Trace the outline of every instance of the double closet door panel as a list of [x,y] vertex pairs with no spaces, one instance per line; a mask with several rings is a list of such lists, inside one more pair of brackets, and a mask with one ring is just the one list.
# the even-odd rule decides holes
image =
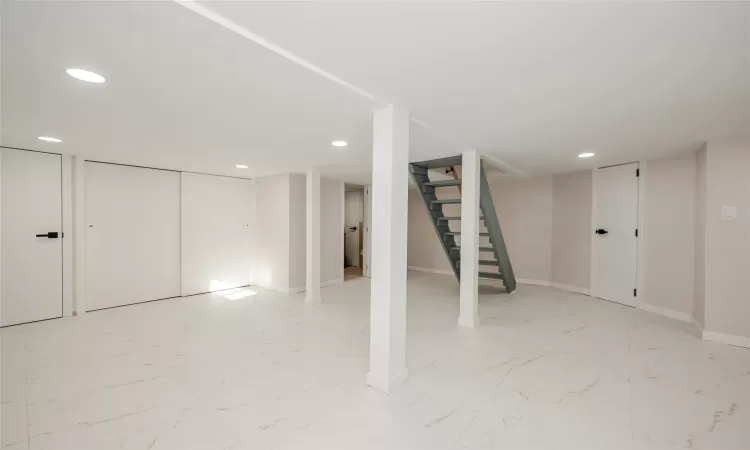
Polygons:
[[62,316],[62,243],[61,155],[8,149],[0,149],[0,209],[2,217],[0,227],[1,242],[0,303],[0,325],[4,326],[54,318]]
[[87,285],[86,289],[87,309],[94,310],[160,299],[180,296],[180,172],[90,162],[86,162],[85,185]]

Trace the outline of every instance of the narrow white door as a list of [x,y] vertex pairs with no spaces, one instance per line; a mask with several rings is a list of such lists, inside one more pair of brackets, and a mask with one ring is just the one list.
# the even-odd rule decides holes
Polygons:
[[250,210],[252,189],[250,180],[217,176],[188,173],[181,173],[182,185],[181,189],[182,295],[191,295],[250,285],[251,259]]
[[88,310],[95,310],[147,301],[180,296],[180,176],[178,172],[110,164],[87,162],[85,176],[87,279],[86,295]]
[[62,317],[62,252],[61,155],[18,150],[0,149],[0,171],[1,185],[0,210],[2,215],[0,251],[2,255],[0,279],[0,324],[4,326],[53,318]]
[[345,259],[347,264],[353,266],[359,266],[359,228],[360,224],[363,220],[363,193],[360,191],[350,191],[345,193],[345,225],[346,231],[345,240],[345,246],[346,250]]
[[632,306],[636,305],[637,267],[638,188],[638,163],[633,163],[595,170],[594,176],[593,234],[592,291],[596,297]]

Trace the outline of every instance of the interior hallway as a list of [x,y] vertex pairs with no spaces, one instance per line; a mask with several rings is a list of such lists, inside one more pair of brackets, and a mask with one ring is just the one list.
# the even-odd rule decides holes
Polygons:
[[2,435],[8,449],[100,450],[119,449],[179,450],[260,449],[541,449],[744,449],[750,437],[750,350],[698,340],[688,324],[593,298],[544,287],[521,285],[513,296],[488,287],[481,290],[481,327],[475,330],[457,328],[458,286],[452,277],[410,272],[408,291],[408,382],[388,396],[366,387],[362,376],[368,369],[369,279],[363,278],[323,289],[323,305],[306,307],[303,294],[289,296],[257,288],[153,302],[95,312],[81,316],[2,329]]

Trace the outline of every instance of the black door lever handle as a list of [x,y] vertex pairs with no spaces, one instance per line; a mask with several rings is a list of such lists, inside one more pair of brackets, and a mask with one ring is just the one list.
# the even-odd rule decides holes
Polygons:
[[594,231],[596,234],[605,235],[603,234],[608,234],[608,231],[604,229],[598,229]]
[[57,232],[47,232],[49,233],[41,234],[36,234],[36,237],[45,237],[51,239],[56,239],[59,237],[59,233]]

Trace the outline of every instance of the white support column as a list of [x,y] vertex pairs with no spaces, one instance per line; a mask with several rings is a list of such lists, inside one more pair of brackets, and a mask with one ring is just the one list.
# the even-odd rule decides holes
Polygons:
[[374,212],[372,220],[371,291],[370,344],[370,371],[367,376],[367,383],[378,390],[388,393],[409,377],[406,365],[406,304],[407,250],[408,179],[409,129],[410,121],[408,111],[390,106],[374,112],[372,207]]
[[460,314],[458,322],[461,326],[475,328],[479,326],[478,298],[478,270],[479,248],[480,186],[480,174],[481,160],[476,150],[464,151],[462,157],[462,190],[461,213],[460,276]]
[[320,174],[319,169],[311,168],[307,170],[306,183],[306,294],[305,300],[308,305],[313,305],[321,303],[320,286],[320,263],[321,259],[320,254]]

